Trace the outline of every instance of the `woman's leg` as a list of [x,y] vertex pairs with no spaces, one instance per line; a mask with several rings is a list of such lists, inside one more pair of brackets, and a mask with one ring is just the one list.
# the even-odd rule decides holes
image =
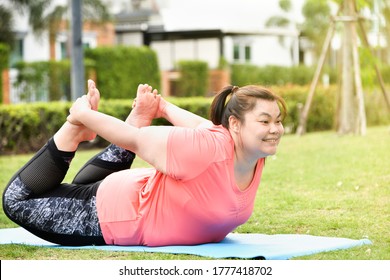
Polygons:
[[132,152],[119,147],[111,143],[108,147],[88,161],[80,170],[75,177],[72,183],[79,184],[87,184],[98,181],[103,180],[107,176],[115,172],[127,169],[129,169],[136,155]]
[[[52,242],[71,245],[90,244],[98,243],[104,244],[97,217],[95,202],[97,188],[100,182],[85,187],[75,185],[61,184],[76,150],[80,142],[93,139],[96,135],[84,126],[73,124],[67,121],[47,144],[24,166],[16,173],[7,186],[3,194],[3,208],[5,213],[11,220],[41,237]],[[88,93],[92,107],[97,106],[98,96]]]
[[104,245],[105,243],[100,227],[96,209],[96,193],[100,182],[88,185],[61,184],[54,189],[41,195],[32,195],[30,189],[17,177],[7,188],[3,195],[3,208],[6,215],[13,221],[37,236],[43,239],[53,243],[72,246],[91,245]]
[[[17,177],[20,177],[21,181],[28,186],[31,191],[36,195],[39,195],[48,191],[58,186],[64,178],[69,168],[70,163],[80,143],[94,139],[96,134],[84,126],[73,124],[68,121],[66,121],[63,125],[40,151],[23,167],[17,172],[11,181]],[[89,83],[89,88],[88,97],[91,103],[91,106],[97,108],[100,98],[98,91],[91,90],[91,86]]]
[[46,145],[13,177],[3,193],[3,208],[6,215],[13,221],[38,236],[51,242],[66,245],[78,245],[105,244],[100,228],[96,210],[96,193],[100,182],[88,185],[61,184],[74,153],[59,151],[56,146],[53,139],[50,139]]

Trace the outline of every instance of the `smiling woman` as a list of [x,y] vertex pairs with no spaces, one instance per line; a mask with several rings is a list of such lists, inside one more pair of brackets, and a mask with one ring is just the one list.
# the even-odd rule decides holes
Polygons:
[[[51,242],[67,245],[109,244],[158,246],[169,245],[189,245],[221,241],[238,226],[244,224],[251,216],[266,156],[275,154],[283,131],[282,120],[286,113],[285,102],[267,89],[259,86],[225,87],[215,98],[211,107],[212,122],[180,108],[166,101],[149,85],[139,85],[135,104],[127,119],[123,121],[97,111],[101,95],[92,80],[88,82],[88,94],[78,99],[72,106],[67,120],[61,128],[33,158],[13,176],[3,195],[3,209],[10,219],[36,235]],[[71,183],[62,183],[80,142],[94,139],[96,133],[112,143],[84,165]],[[129,169],[136,154],[154,168]],[[150,126],[153,119],[163,117],[174,126]]]
[[256,164],[259,158],[264,158],[275,153],[281,137],[284,132],[282,120],[287,114],[286,104],[282,98],[276,95],[266,88],[259,86],[250,85],[245,87],[229,86],[223,89],[215,98],[211,106],[211,119],[214,124],[219,124],[228,129],[235,144],[235,168],[234,173],[236,182],[241,190],[245,189],[249,184],[253,176]]

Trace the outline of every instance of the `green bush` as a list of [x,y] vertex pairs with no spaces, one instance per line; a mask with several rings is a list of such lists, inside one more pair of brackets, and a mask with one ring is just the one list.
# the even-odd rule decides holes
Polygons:
[[[49,103],[34,103],[14,105],[0,105],[0,154],[28,152],[36,151],[40,147],[59,129],[68,114],[71,102],[51,102]],[[307,131],[331,130],[334,126],[338,90],[336,86],[326,88],[320,87],[316,90],[308,118]],[[304,105],[309,90],[308,86],[288,86],[286,87],[270,87],[274,92],[282,96],[286,101],[288,109],[288,115],[284,122],[287,132],[294,133],[298,124],[300,108]],[[383,101],[383,94],[379,89],[365,93],[367,120],[369,126],[377,125],[390,124],[386,105]],[[184,98],[180,97],[169,97],[167,100],[189,111],[204,117],[209,118],[209,108],[213,98],[197,97]],[[98,110],[123,120],[127,117],[131,109],[132,99],[112,100],[102,99]],[[153,120],[153,125],[169,125],[168,121],[161,119]],[[108,144],[99,137],[92,145],[94,147]]]
[[[94,78],[95,73],[100,92],[107,98],[134,98],[139,83],[148,83],[156,88],[160,88],[160,76],[156,54],[148,48],[144,47],[117,47],[113,48],[103,47],[102,48],[88,49],[85,51],[86,57],[84,62],[85,68],[86,78]],[[44,101],[71,100],[71,80],[70,75],[71,69],[69,60],[63,60],[61,61],[50,61],[26,63],[27,62],[20,62],[15,66],[18,71],[17,80],[15,84],[19,92],[23,93],[20,99],[24,101]],[[87,83],[85,83],[85,91],[87,88]]]
[[18,88],[18,92],[22,93],[19,97],[22,101],[49,100],[48,95],[49,72],[49,62],[34,62],[30,63],[26,62],[20,62],[15,65],[15,67],[18,71],[17,81],[13,85]]
[[[31,63],[24,62],[20,62],[15,65],[15,67],[18,71],[17,79],[14,86],[18,88],[18,91],[24,93],[19,98],[24,101],[48,101],[71,100],[70,77],[70,73],[71,69],[69,60],[64,60],[60,61],[52,61],[30,62]],[[85,71],[90,72],[93,67],[93,62],[89,60],[85,60]]]
[[[240,86],[250,84],[258,84],[266,86],[281,86],[290,84],[297,85],[307,85],[311,83],[315,72],[315,68],[302,65],[290,67],[276,66],[271,65],[261,67],[248,64],[233,64],[231,67],[231,75],[232,84]],[[336,70],[330,69],[323,69],[322,74],[327,74],[329,77],[329,81],[332,85],[337,82]]]
[[[0,105],[0,154],[33,152],[38,149],[59,129],[67,117],[71,103],[69,102],[50,102],[46,103],[39,102],[35,103],[8,105]],[[183,108],[206,118],[208,117],[208,112],[211,102],[210,98],[195,97],[187,98],[179,98],[169,97],[169,101]],[[103,112],[123,120],[128,116],[132,106],[132,99],[123,100],[115,99],[108,100],[102,99],[99,106],[99,111]],[[168,121],[161,119],[157,119],[153,121],[153,125],[169,125]],[[91,145],[100,146],[107,144],[103,139],[99,138]]]
[[10,152],[21,153],[34,151],[41,147],[60,127],[63,123],[68,113],[69,107],[68,103],[58,102],[53,102],[51,103],[39,103],[8,105],[0,105],[0,154]]
[[9,46],[2,44],[0,44],[0,103],[4,102],[3,101],[3,91],[2,93],[3,86],[2,75],[2,71],[8,67],[9,59],[9,55],[10,51]]
[[[336,104],[337,88],[333,87],[323,88],[325,87],[317,87],[310,110],[307,125],[307,132],[329,130],[334,127],[334,120]],[[291,86],[289,87],[270,87],[274,92],[284,98],[287,104],[288,114],[284,122],[285,127],[288,131],[295,132],[296,129],[299,123],[300,112],[305,104],[307,95],[309,91],[309,86]]]
[[201,61],[197,61],[183,60],[178,62],[178,70],[180,73],[180,77],[177,83],[177,89],[176,96],[184,97],[199,96],[204,96],[207,91],[208,83],[208,66],[207,62]]
[[[383,93],[380,88],[376,88],[364,91],[364,96],[366,113],[367,123],[370,126],[381,124],[390,124],[389,109],[385,101]],[[389,90],[387,87],[387,93]]]
[[147,47],[134,47],[116,46],[114,47],[100,47],[93,49],[87,49],[85,52],[85,57],[93,61],[96,74],[96,78],[99,90],[107,98],[134,98],[136,95],[136,90],[139,84],[149,83],[154,88],[160,88],[160,75],[157,56],[154,51]]

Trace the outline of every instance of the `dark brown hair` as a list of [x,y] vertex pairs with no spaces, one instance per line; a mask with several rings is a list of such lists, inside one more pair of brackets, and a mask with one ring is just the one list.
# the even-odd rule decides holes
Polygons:
[[270,90],[264,87],[256,85],[249,85],[244,87],[228,86],[222,89],[215,97],[211,105],[210,117],[212,122],[216,125],[222,124],[225,128],[229,128],[229,117],[233,116],[242,122],[244,121],[244,114],[255,107],[257,99],[261,99],[269,101],[276,101],[281,109],[282,117],[284,119],[287,113],[286,103],[281,97],[275,94]]

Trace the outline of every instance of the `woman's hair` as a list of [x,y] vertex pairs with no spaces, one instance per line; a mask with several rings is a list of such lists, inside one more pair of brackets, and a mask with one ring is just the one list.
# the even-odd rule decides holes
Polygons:
[[281,110],[283,120],[287,113],[286,102],[279,96],[278,96],[268,89],[264,87],[256,85],[249,85],[244,87],[228,86],[222,89],[215,97],[211,105],[210,119],[216,125],[222,124],[225,128],[229,128],[229,117],[233,116],[242,122],[244,122],[244,114],[255,107],[257,99],[260,99],[268,101],[276,101]]

